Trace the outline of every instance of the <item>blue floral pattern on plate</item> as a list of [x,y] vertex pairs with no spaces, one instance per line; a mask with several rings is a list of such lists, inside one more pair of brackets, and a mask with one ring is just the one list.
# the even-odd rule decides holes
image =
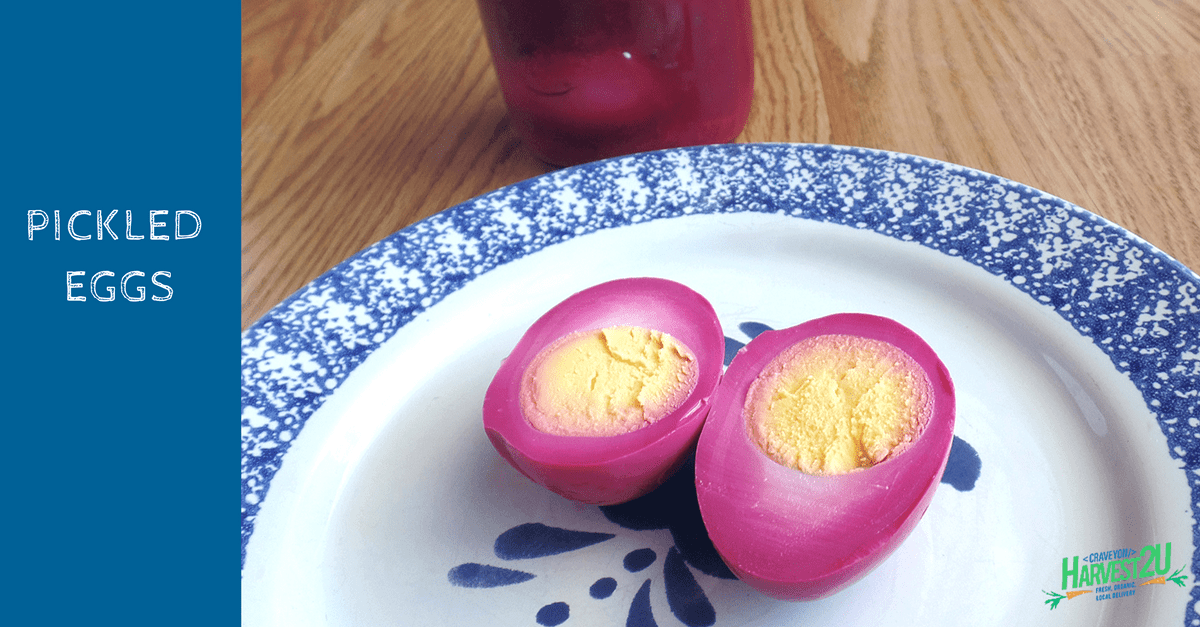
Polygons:
[[[390,236],[307,285],[253,325],[242,335],[242,559],[272,478],[309,417],[369,354],[417,315],[489,270],[553,245],[594,231],[693,214],[763,212],[846,226],[921,245],[974,265],[1007,281],[1058,314],[1108,355],[1115,367],[1139,389],[1167,439],[1168,452],[1190,475],[1200,464],[1200,277],[1129,232],[1091,213],[1037,190],[974,170],[912,156],[858,148],[781,144],[742,144],[660,151],[578,166],[518,183],[449,209]],[[566,621],[570,608],[551,604],[537,614],[546,625]],[[478,581],[499,581],[522,576],[479,565]],[[1200,590],[1192,589],[1184,624],[1200,621],[1195,609]],[[960,490],[970,485],[971,472],[946,478]],[[688,562],[683,549],[661,558],[664,565]],[[1200,502],[1200,485],[1188,479],[1194,502]],[[970,460],[969,444],[956,442],[958,454]]]

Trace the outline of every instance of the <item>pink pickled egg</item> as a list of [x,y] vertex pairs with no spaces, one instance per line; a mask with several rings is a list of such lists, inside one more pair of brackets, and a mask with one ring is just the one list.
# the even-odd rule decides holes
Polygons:
[[[717,551],[738,578],[768,596],[791,601],[826,597],[859,580],[891,554],[914,528],[927,509],[947,460],[953,437],[955,402],[953,384],[944,365],[926,342],[910,330],[890,319],[864,314],[837,314],[758,336],[737,354],[723,376],[696,451],[696,487],[703,520]],[[885,454],[860,447],[862,466],[828,472],[817,462],[790,466],[783,463],[803,457],[805,439],[820,440],[820,433],[797,429],[801,452],[777,443],[760,444],[759,426],[766,414],[763,387],[779,380],[781,364],[807,350],[832,359],[863,348],[876,356],[863,361],[875,363],[907,383],[885,386],[870,399],[893,398],[897,389],[915,413],[912,430],[892,438],[899,443]],[[808,386],[803,394],[794,390],[771,397],[784,406],[803,406],[810,415],[822,413],[795,399],[820,387],[821,376],[808,375],[800,368],[792,378]],[[830,459],[837,457],[836,445],[809,447]],[[841,343],[849,348],[831,349]]]
[[[604,283],[574,294],[539,318],[527,331],[498,370],[484,397],[483,422],[488,437],[501,456],[528,478],[569,499],[591,504],[606,505],[627,502],[652,490],[669,478],[690,455],[708,413],[710,398],[720,379],[724,352],[724,335],[712,306],[704,297],[682,284],[658,278],[628,278]],[[646,425],[613,435],[586,435],[554,433],[534,427],[533,407],[530,403],[531,372],[538,373],[546,355],[582,333],[615,327],[634,327],[667,335],[694,358],[694,369],[685,388]]]

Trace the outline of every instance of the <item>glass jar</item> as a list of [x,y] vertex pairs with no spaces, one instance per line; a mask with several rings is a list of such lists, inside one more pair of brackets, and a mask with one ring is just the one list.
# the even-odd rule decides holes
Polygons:
[[753,50],[749,0],[477,0],[493,60],[513,126],[535,155],[553,165],[568,165],[647,150],[732,141],[743,129],[749,113],[753,83]]

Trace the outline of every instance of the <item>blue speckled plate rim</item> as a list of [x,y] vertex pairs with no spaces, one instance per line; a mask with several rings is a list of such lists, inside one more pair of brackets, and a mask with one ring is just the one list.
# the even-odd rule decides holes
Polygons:
[[[364,359],[414,317],[487,271],[552,245],[598,230],[693,214],[765,212],[848,226],[920,244],[975,265],[1007,281],[1056,312],[1108,354],[1115,366],[1138,387],[1167,438],[1169,455],[1181,462],[1195,502],[1200,502],[1200,443],[1200,276],[1141,239],[1101,217],[1041,191],[974,169],[911,155],[854,147],[798,144],[728,144],[643,153],[564,169],[508,186],[446,210],[383,239],[305,286],[247,329],[242,336],[242,566],[258,512],[290,444],[312,414]],[[1193,585],[1184,625],[1196,624],[1200,589]],[[1190,564],[1194,580],[1199,573],[1200,547]],[[1193,526],[1194,546],[1200,546],[1200,526]]]

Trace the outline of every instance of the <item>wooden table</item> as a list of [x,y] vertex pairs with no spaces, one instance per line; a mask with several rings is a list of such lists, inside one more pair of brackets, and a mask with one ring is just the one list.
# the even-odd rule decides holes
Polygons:
[[[1200,0],[753,0],[756,55],[755,100],[741,142],[776,141],[845,144],[905,152],[975,167],[1052,193],[1122,225],[1191,268],[1200,270]],[[551,170],[529,154],[510,128],[473,0],[244,0],[243,5],[243,254],[242,323],[244,328],[297,289],[356,252],[406,225],[483,193]]]

